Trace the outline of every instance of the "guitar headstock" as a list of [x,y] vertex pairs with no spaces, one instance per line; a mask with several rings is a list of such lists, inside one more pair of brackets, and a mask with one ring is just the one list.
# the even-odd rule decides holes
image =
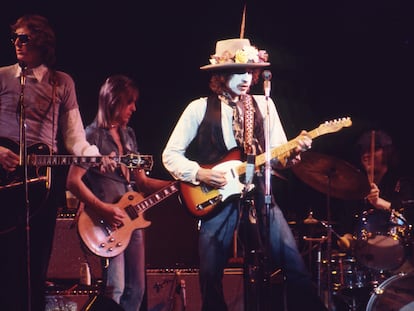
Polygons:
[[350,127],[352,124],[350,117],[343,117],[345,118],[330,120],[332,121],[326,121],[323,123],[319,125],[318,130],[323,132],[324,133],[331,133],[336,132],[343,128],[344,127]]
[[143,169],[147,171],[151,171],[153,166],[153,157],[152,155],[132,154],[126,154],[128,155],[121,156],[119,160],[120,163],[130,169]]

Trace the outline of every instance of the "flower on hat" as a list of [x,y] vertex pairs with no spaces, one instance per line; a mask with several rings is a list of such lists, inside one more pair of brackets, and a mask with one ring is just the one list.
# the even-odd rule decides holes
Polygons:
[[210,59],[210,64],[236,63],[241,64],[254,63],[258,63],[267,62],[268,58],[268,53],[264,50],[259,50],[253,46],[246,46],[241,49],[236,50],[234,54],[228,50],[222,53],[222,55],[212,55]]

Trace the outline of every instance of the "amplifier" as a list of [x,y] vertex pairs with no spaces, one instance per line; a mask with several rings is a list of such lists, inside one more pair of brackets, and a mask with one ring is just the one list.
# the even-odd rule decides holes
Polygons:
[[46,306],[45,311],[54,311],[58,310],[73,311],[124,311],[123,308],[111,299],[103,296],[100,292],[101,290],[99,285],[86,286],[77,284],[71,286],[70,284],[61,284],[54,286],[49,286],[46,291]]
[[55,279],[75,279],[79,280],[81,267],[84,262],[89,264],[92,282],[102,278],[102,270],[101,259],[97,256],[91,253],[83,244],[78,234],[76,225],[74,215],[70,214],[60,214],[57,220],[54,237],[53,245],[47,276],[48,280]]
[[65,294],[63,295],[46,295],[46,304],[45,311],[65,310],[76,311],[86,310],[86,307],[89,303],[92,298],[91,296],[82,294],[76,295]]
[[85,310],[87,305],[91,303],[93,299],[99,295],[99,288],[97,285],[91,286],[86,286],[75,284],[68,283],[66,284],[51,284],[46,288],[46,306],[45,311],[66,310],[74,311],[78,311]]
[[[181,285],[185,285],[185,311],[197,311],[201,310],[201,299],[198,275],[198,269],[147,269],[147,301],[148,311],[167,311],[172,310],[175,303],[183,304],[183,298],[180,293]],[[244,295],[243,286],[243,268],[230,268],[225,269],[223,283],[225,297],[229,311],[244,311],[243,299]],[[174,310],[180,310],[176,306]]]

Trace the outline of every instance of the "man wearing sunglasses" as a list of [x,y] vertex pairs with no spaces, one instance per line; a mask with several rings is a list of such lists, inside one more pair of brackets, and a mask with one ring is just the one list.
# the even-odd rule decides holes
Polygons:
[[0,278],[3,284],[0,294],[0,310],[44,310],[44,295],[48,264],[51,253],[57,210],[65,204],[64,179],[67,167],[61,166],[44,169],[48,172],[43,177],[38,169],[34,173],[28,164],[26,155],[47,150],[47,154],[69,154],[77,156],[93,156],[100,155],[97,147],[89,144],[86,139],[75,91],[74,81],[67,73],[55,70],[55,35],[46,18],[38,15],[27,15],[19,18],[11,27],[11,42],[16,54],[17,63],[0,68],[0,172],[0,199],[2,210],[0,221],[0,243],[3,249],[0,259]]

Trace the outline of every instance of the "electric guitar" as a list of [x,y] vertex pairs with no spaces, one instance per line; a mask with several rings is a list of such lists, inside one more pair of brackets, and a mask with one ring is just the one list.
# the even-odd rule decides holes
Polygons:
[[93,209],[85,207],[79,215],[78,224],[78,231],[82,240],[91,252],[99,256],[107,258],[113,257],[123,252],[129,243],[131,236],[133,230],[147,227],[152,223],[145,219],[143,213],[150,208],[178,191],[177,182],[174,182],[155,193],[145,198],[139,193],[134,191],[130,191],[124,194],[118,202],[118,204],[128,215],[121,226],[113,228],[105,223]]
[[[198,218],[205,218],[218,211],[221,203],[233,197],[241,196],[245,185],[240,181],[240,177],[246,173],[246,169],[247,163],[240,161],[241,156],[240,152],[237,148],[231,150],[217,163],[204,167],[226,172],[227,184],[223,187],[218,189],[205,184],[195,185],[191,183],[183,182],[180,183],[181,200],[192,215]],[[309,131],[309,135],[313,138],[326,134],[336,132],[344,127],[348,127],[352,125],[350,117],[330,121],[320,124],[318,128]],[[288,153],[298,146],[295,138],[282,145],[271,149],[271,158],[276,158]],[[266,153],[255,156],[255,169],[257,169],[266,162]]]
[[[37,143],[27,147],[27,159],[28,173],[27,179],[28,183],[42,181],[46,182],[47,188],[50,184],[50,166],[63,166],[73,164],[71,163],[87,164],[94,166],[98,165],[102,162],[103,156],[84,156],[62,155],[52,155],[49,147],[43,143]],[[153,163],[152,155],[130,154],[126,155],[111,157],[117,164],[126,166],[131,169],[136,168],[140,168],[148,171],[152,169]],[[22,185],[24,180],[23,167],[19,166],[14,172],[9,172],[0,167],[0,190]],[[19,155],[19,145],[15,142],[7,138],[0,137],[0,145],[9,149]]]

